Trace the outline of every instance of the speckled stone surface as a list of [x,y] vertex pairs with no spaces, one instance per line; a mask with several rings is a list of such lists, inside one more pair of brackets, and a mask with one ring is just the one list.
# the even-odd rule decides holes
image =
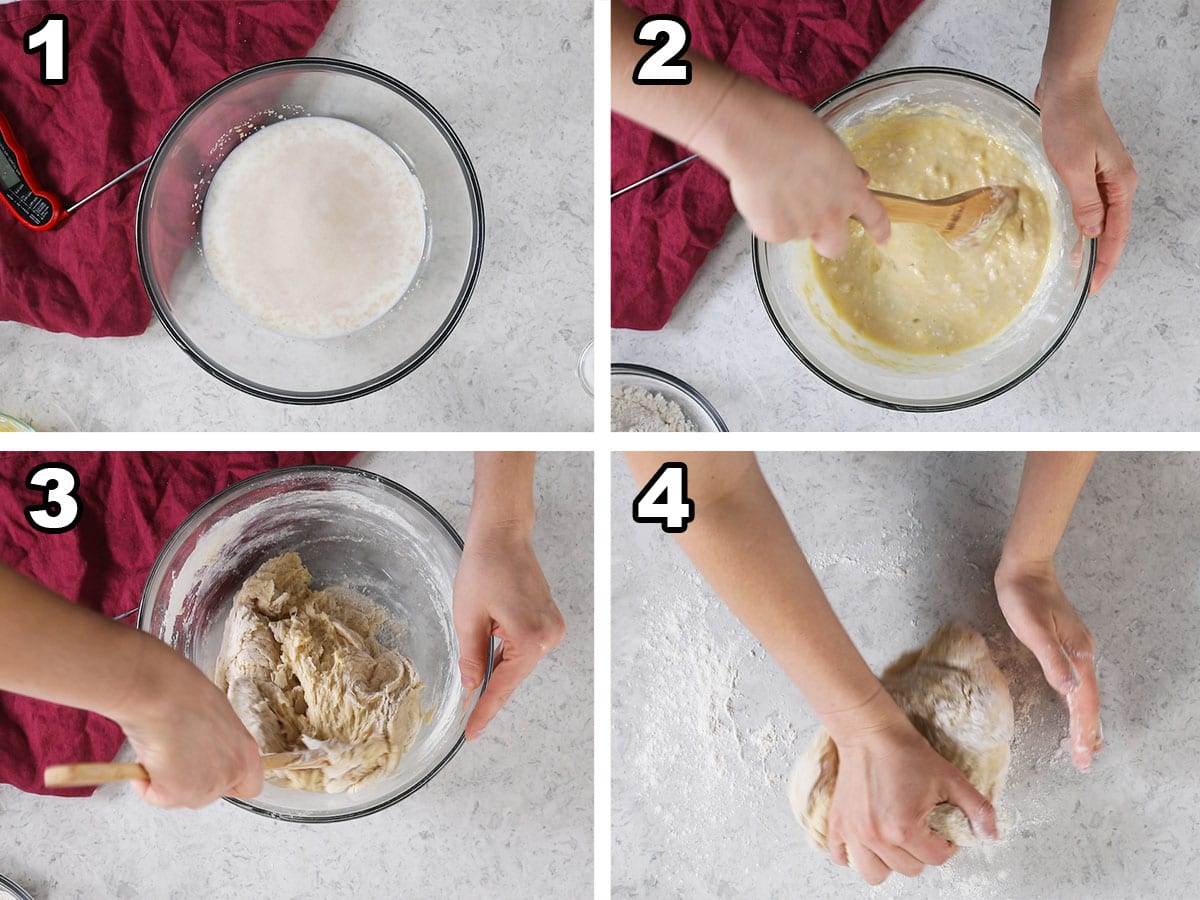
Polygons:
[[[1200,124],[1200,9],[1184,1],[1127,0],[1121,3],[1101,74],[1105,105],[1136,163],[1140,176],[1131,238],[1116,273],[1088,305],[1064,345],[1038,373],[1006,395],[963,412],[935,414],[896,413],[877,409],[826,386],[797,360],[776,333],[762,305],[753,277],[749,230],[738,217],[700,272],[665,329],[658,333],[614,332],[612,360],[658,366],[690,382],[711,400],[733,431],[836,430],[997,430],[1195,430],[1200,418],[1200,321],[1194,306],[1200,279],[1200,161],[1196,138]],[[977,0],[925,0],[869,68],[868,73],[906,66],[935,65],[969,69],[1002,81],[1031,97],[1038,81],[1049,3],[988,3]]]
[[617,897],[803,897],[1056,898],[1176,897],[1191,894],[1191,872],[1200,860],[1195,837],[1200,800],[1191,748],[1199,738],[1200,668],[1194,649],[1200,629],[1200,575],[1196,567],[1195,510],[1200,501],[1200,457],[1193,455],[1104,455],[1084,489],[1059,553],[1058,569],[1064,588],[1096,637],[1106,746],[1086,775],[1076,773],[1059,743],[1067,734],[1067,716],[1030,655],[1008,635],[990,583],[1018,487],[1022,457],[1014,454],[770,454],[762,466],[834,606],[867,660],[876,670],[927,639],[939,624],[954,618],[972,624],[986,635],[1014,693],[1016,732],[1007,792],[999,807],[1002,841],[982,851],[967,852],[912,882],[897,875],[874,891],[809,847],[783,793],[791,766],[818,726],[803,697],[697,576],[671,537],[627,518],[635,487],[622,462],[615,463],[613,510],[613,895]]
[[[41,900],[112,898],[196,898],[583,897],[592,894],[593,735],[592,454],[545,454],[540,457],[536,484],[539,518],[533,542],[569,630],[565,642],[531,675],[481,739],[466,746],[427,786],[394,807],[362,819],[340,824],[302,825],[270,821],[221,801],[201,811],[160,811],[144,805],[126,785],[103,787],[92,800],[37,798],[0,785],[0,870]],[[361,456],[355,464],[391,477],[421,494],[463,534],[469,511],[472,470],[471,455],[411,453]]]
[[578,359],[593,334],[592,189],[593,4],[584,0],[538,0],[478,6],[453,0],[422,4],[375,0],[342,0],[312,55],[340,57],[377,67],[417,89],[448,119],[472,157],[484,196],[487,232],[483,265],[475,292],[461,322],[433,357],[401,382],[363,399],[319,408],[295,408],[251,398],[207,375],[179,349],[155,320],[145,335],[129,339],[84,340],[0,322],[0,410],[28,421],[41,430],[326,431],[591,430],[593,406],[574,373]]

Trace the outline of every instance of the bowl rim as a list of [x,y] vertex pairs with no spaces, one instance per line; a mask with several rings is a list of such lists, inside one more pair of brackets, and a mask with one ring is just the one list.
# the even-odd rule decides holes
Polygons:
[[[1060,331],[1045,352],[1004,383],[989,390],[949,402],[909,403],[891,400],[865,393],[844,383],[826,371],[792,342],[771,304],[766,287],[761,256],[768,243],[751,234],[752,258],[755,280],[761,301],[776,331],[793,354],[819,379],[849,396],[874,406],[893,411],[920,413],[946,412],[969,408],[1000,396],[1020,384],[1042,367],[1063,343],[1079,318],[1089,298],[1089,291],[1097,257],[1097,241],[1093,238],[1085,238],[1088,249],[1086,265],[1080,295]],[[873,83],[903,75],[928,74],[957,76],[977,82],[1009,96],[1040,118],[1040,108],[1023,95],[1003,83],[977,73],[949,67],[919,66],[891,69],[858,79],[832,94],[813,108],[813,113],[818,113],[848,93]]]
[[0,421],[6,422],[17,427],[17,432],[36,432],[36,429],[28,423],[14,416],[0,412]]
[[32,896],[21,886],[4,875],[0,874],[0,886],[12,892],[14,896],[23,900],[33,900]]
[[[476,286],[482,265],[486,228],[481,187],[470,156],[451,125],[431,103],[408,85],[377,69],[353,61],[324,57],[293,57],[271,61],[244,69],[217,82],[190,103],[165,133],[155,149],[140,188],[135,217],[135,243],[139,274],[156,318],[174,341],[201,368],[224,383],[255,397],[276,402],[304,406],[342,402],[362,397],[394,384],[420,367],[440,348],[460,321]],[[382,83],[407,100],[433,123],[459,164],[467,186],[472,212],[471,253],[464,279],[449,313],[429,340],[406,362],[368,380],[349,387],[323,391],[289,391],[252,382],[219,365],[190,341],[184,331],[177,326],[154,289],[145,247],[144,224],[150,203],[149,186],[174,138],[195,116],[208,100],[236,84],[273,70],[305,69],[334,70]]]
[[623,374],[639,375],[658,380],[680,391],[697,403],[712,420],[720,432],[729,432],[729,428],[710,401],[695,388],[680,378],[664,371],[645,365],[629,363],[617,363],[611,365],[610,382],[613,377]]
[[[148,594],[152,576],[166,564],[167,550],[179,534],[238,489],[300,473],[334,473],[376,482],[382,486],[400,494],[430,515],[462,552],[465,542],[454,527],[430,504],[414,491],[389,478],[359,467],[327,464],[307,464],[271,469],[237,481],[215,494],[190,513],[172,532],[158,553],[147,575],[137,613],[136,628],[148,634],[153,634],[144,626],[152,601]],[[466,741],[465,730],[442,759],[416,782],[404,790],[360,810],[328,816],[286,813],[265,809],[246,799],[229,797],[221,798],[235,806],[271,819],[308,824],[343,822],[373,814],[396,804],[410,796],[431,781],[459,751]],[[493,670],[495,652],[495,640],[489,642],[487,663],[475,706],[486,690]]]

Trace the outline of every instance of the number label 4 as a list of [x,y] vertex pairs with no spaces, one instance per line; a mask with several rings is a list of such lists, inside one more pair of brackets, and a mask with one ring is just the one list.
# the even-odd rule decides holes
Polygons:
[[695,503],[687,495],[687,469],[685,464],[680,462],[667,462],[662,465],[633,501],[633,518],[635,522],[647,524],[659,524],[665,533],[683,533],[695,517]]
[[692,82],[692,67],[689,61],[681,58],[690,46],[690,31],[683,19],[668,14],[644,18],[635,29],[634,39],[636,43],[654,47],[635,66],[632,80],[635,85],[686,85]]

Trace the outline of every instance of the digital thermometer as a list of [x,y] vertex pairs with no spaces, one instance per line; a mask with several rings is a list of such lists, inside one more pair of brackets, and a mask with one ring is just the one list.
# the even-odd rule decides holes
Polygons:
[[7,119],[0,112],[0,198],[21,223],[36,231],[43,231],[55,227],[67,214],[57,197],[41,188],[32,173],[27,154],[19,144]]

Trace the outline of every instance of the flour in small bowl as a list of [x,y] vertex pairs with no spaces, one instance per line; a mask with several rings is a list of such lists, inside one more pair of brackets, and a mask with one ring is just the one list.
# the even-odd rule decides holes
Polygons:
[[611,430],[615,432],[696,432],[696,426],[686,415],[678,403],[665,397],[660,393],[636,386],[626,385],[614,388],[611,401]]

